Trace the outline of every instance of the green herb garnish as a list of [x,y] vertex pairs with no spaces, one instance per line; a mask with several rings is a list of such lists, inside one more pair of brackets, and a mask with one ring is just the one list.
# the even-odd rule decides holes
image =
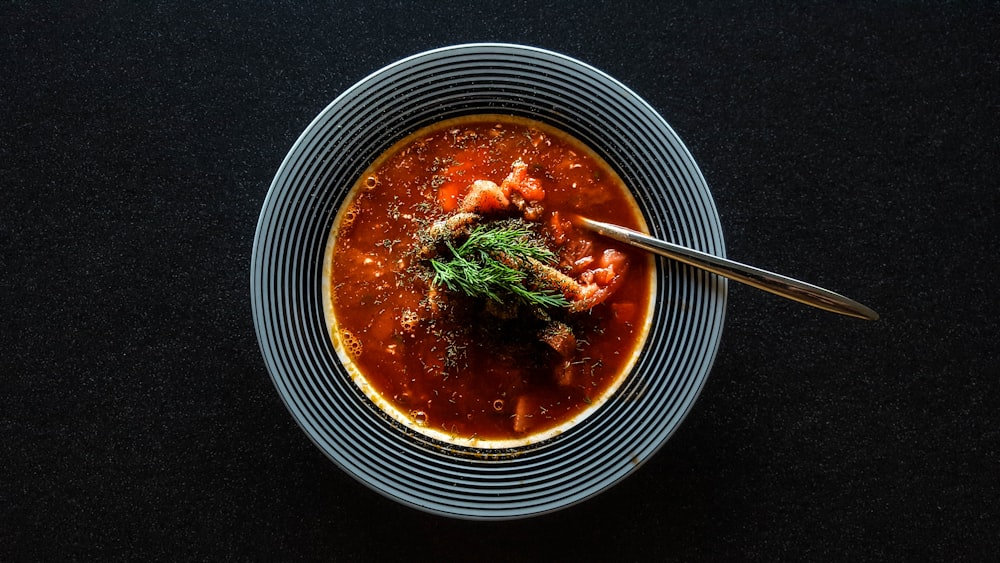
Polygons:
[[532,276],[516,266],[527,268],[529,261],[536,261],[547,265],[556,261],[556,255],[533,237],[532,231],[524,227],[508,224],[500,226],[477,226],[469,234],[467,239],[456,248],[451,241],[445,241],[451,255],[447,260],[430,259],[430,263],[435,273],[433,283],[473,297],[487,298],[502,303],[508,295],[525,304],[541,307],[566,307],[570,304],[563,294],[551,288],[540,288]]

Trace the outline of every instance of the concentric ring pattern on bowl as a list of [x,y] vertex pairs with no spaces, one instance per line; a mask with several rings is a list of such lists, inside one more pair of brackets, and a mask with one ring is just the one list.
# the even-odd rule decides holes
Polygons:
[[454,116],[504,113],[539,120],[561,129],[589,145],[614,168],[633,191],[653,235],[720,256],[725,253],[720,224],[708,187],[694,160],[673,130],[649,105],[621,83],[595,68],[557,53],[524,46],[499,44],[470,44],[437,49],[397,61],[362,80],[332,102],[307,127],[279,167],[260,213],[249,274],[253,315],[262,354],[277,391],[302,429],[330,459],[365,485],[401,503],[436,514],[469,519],[510,519],[542,514],[575,504],[604,490],[631,473],[665,443],[691,408],[709,373],[721,337],[726,301],[726,281],[670,261],[657,261],[659,279],[651,330],[636,365],[613,397],[589,417],[556,438],[506,451],[479,451],[443,443],[409,432],[383,413],[356,386],[337,359],[324,318],[322,291],[324,250],[335,215],[356,179],[384,150],[417,129]]

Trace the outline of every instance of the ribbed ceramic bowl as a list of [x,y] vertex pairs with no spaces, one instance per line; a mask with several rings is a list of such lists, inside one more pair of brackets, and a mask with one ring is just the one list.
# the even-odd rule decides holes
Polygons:
[[548,513],[577,503],[605,490],[634,471],[664,444],[689,412],[709,373],[721,337],[726,301],[726,282],[680,264],[658,259],[655,308],[648,338],[633,369],[612,397],[591,415],[557,437],[523,447],[499,451],[457,447],[408,431],[376,407],[352,381],[333,348],[325,319],[322,289],[324,251],[335,216],[354,182],[383,151],[415,130],[447,118],[473,114],[511,114],[543,121],[581,139],[607,161],[632,190],[653,235],[720,256],[724,255],[724,242],[714,204],[704,178],[685,146],[661,116],[627,87],[597,69],[557,53],[518,45],[470,44],[437,49],[397,61],[362,80],[333,101],[309,124],[279,167],[261,211],[254,244],[250,275],[252,307],[260,348],[276,389],[303,430],[330,459],[365,485],[401,503],[436,514],[469,519],[512,519]]

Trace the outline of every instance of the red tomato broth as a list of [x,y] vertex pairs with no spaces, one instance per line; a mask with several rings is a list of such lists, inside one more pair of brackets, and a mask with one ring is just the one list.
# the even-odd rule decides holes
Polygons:
[[[478,447],[508,447],[548,437],[577,422],[611,394],[631,367],[648,331],[654,275],[653,260],[645,253],[573,228],[563,217],[571,212],[645,231],[645,224],[630,193],[610,168],[585,146],[563,133],[535,121],[508,116],[482,115],[450,120],[421,130],[393,146],[361,176],[337,217],[327,249],[327,317],[338,353],[354,379],[381,408],[411,428],[445,441]],[[625,255],[629,267],[620,285],[606,301],[588,310],[567,317],[576,339],[576,352],[569,360],[548,349],[532,335],[537,328],[530,319],[501,319],[482,312],[482,307],[459,299],[446,317],[429,318],[427,297],[430,286],[414,249],[421,244],[420,232],[455,209],[474,180],[502,181],[519,158],[528,165],[527,174],[541,184],[543,212],[536,225],[551,240],[564,265],[583,255],[598,258],[610,247]]]

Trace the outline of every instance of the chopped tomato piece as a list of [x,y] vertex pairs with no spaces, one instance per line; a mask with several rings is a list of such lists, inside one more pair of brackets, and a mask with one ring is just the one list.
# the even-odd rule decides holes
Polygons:
[[603,287],[608,286],[615,277],[615,273],[613,268],[601,268],[594,271],[593,279],[596,284]]
[[598,263],[600,267],[583,272],[579,277],[581,284],[581,289],[570,310],[580,311],[589,309],[603,302],[616,291],[625,279],[625,274],[628,268],[627,259],[623,253],[613,249],[606,249]]
[[541,201],[544,197],[545,193],[538,180],[527,175],[527,165],[523,160],[519,159],[512,164],[511,171],[508,176],[504,179],[500,186],[504,193],[509,196],[512,192],[520,194],[527,201]]
[[528,177],[524,179],[518,184],[511,186],[511,191],[514,192],[519,193],[528,201],[539,201],[544,199],[545,193],[540,183],[537,179]]
[[611,267],[618,271],[622,270],[627,261],[627,257],[620,251],[613,249],[606,249],[603,253],[599,263],[601,267],[606,268]]

